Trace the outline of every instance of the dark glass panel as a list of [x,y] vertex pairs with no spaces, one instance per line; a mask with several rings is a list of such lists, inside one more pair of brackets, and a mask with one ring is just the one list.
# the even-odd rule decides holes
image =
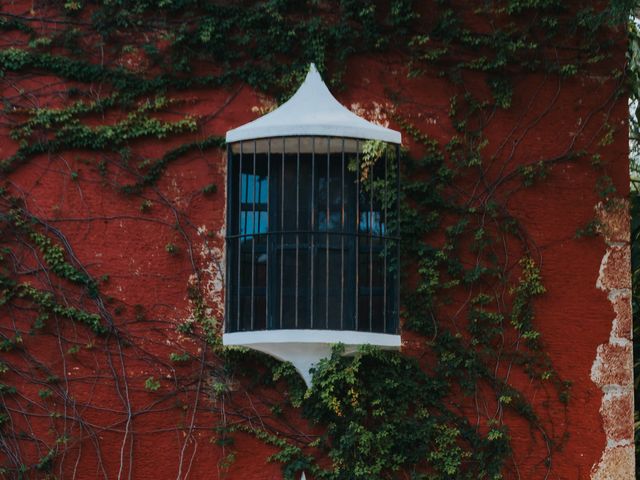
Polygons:
[[284,248],[281,253],[283,257],[283,270],[282,293],[283,311],[282,328],[296,328],[296,269],[297,265],[296,260],[296,252],[295,235],[290,234],[284,236]]
[[308,247],[310,234],[300,234],[299,239],[301,247],[298,251],[298,277],[297,306],[298,328],[311,328],[310,319],[311,314],[310,309],[310,256],[310,252]]
[[372,331],[377,332],[384,332],[384,297],[381,291],[380,294],[372,296],[370,304],[372,309],[371,314],[371,319]]
[[[230,159],[228,246],[228,329],[304,328],[354,329],[395,333],[397,320],[397,247],[394,240],[383,237],[391,234],[397,224],[395,163],[381,158],[360,170],[355,153],[326,153],[327,139],[316,138],[316,154],[253,154],[251,142],[245,144],[242,156],[235,154]],[[332,149],[341,144],[340,139],[331,139]],[[271,139],[272,146],[280,139]]]
[[357,326],[357,330],[362,331],[369,331],[369,297],[367,296],[359,295],[358,300],[358,311]]

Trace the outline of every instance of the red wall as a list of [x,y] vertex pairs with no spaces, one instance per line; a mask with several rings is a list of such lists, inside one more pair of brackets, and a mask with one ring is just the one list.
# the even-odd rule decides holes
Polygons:
[[[70,424],[69,450],[53,468],[60,478],[118,478],[120,473],[136,479],[194,478],[281,479],[280,466],[264,461],[274,450],[247,435],[237,432],[235,444],[225,450],[215,444],[214,424],[228,408],[231,423],[269,413],[270,399],[283,395],[284,386],[244,396],[247,385],[232,378],[233,405],[211,400],[209,393],[216,378],[216,359],[203,349],[203,344],[176,332],[175,326],[192,316],[193,306],[186,293],[196,271],[202,278],[202,292],[212,316],[222,319],[219,263],[222,259],[225,212],[225,153],[217,149],[190,153],[170,164],[157,185],[144,189],[140,196],[123,195],[114,184],[130,183],[135,178],[108,156],[82,151],[37,156],[5,178],[12,194],[21,197],[29,211],[63,233],[77,258],[94,277],[110,275],[100,288],[110,310],[116,324],[128,333],[127,345],[120,347],[114,339],[98,340],[84,330],[60,321],[48,325],[42,334],[23,336],[23,350],[0,354],[25,374],[9,377],[19,385],[20,397],[15,404],[13,432],[30,431],[51,443]],[[566,444],[553,458],[550,479],[587,479],[606,445],[600,412],[602,392],[589,378],[598,345],[608,342],[613,312],[605,292],[595,289],[605,245],[601,238],[574,239],[576,229],[590,220],[599,199],[593,188],[599,175],[586,161],[559,162],[542,184],[523,190],[515,180],[504,187],[504,196],[513,214],[525,225],[540,264],[547,292],[537,303],[537,322],[550,356],[561,377],[572,382],[571,399],[565,411],[550,399],[553,394],[521,377],[519,384],[540,410],[549,413],[545,423],[560,439],[566,431]],[[628,189],[626,97],[610,101],[617,84],[594,75],[561,80],[539,74],[516,77],[512,109],[495,113],[486,130],[490,143],[485,152],[509,168],[561,155],[574,145],[601,154],[621,196]],[[359,58],[349,61],[343,90],[335,95],[347,107],[357,102],[370,115],[377,103],[390,118],[393,110],[444,143],[454,134],[448,114],[452,86],[432,72],[415,79],[407,79],[405,61],[381,57]],[[256,117],[252,109],[265,99],[246,86],[236,85],[228,89],[202,89],[171,94],[184,101],[162,117],[175,120],[187,113],[200,120],[198,133],[165,140],[138,141],[133,146],[135,161],[159,158],[164,152],[188,140],[221,134]],[[524,421],[510,419],[515,451],[508,478],[541,478],[547,467],[541,463],[546,453],[540,438]],[[19,89],[37,89],[37,105],[62,106],[67,86],[57,78],[11,74],[0,80],[0,94],[28,106],[30,99],[19,97]],[[31,319],[5,309],[0,327],[7,336],[16,328],[27,331]],[[185,351],[208,360],[203,371],[198,361],[179,367],[169,361],[169,353]],[[62,394],[43,400],[37,394],[51,372],[62,379],[54,388]],[[9,124],[0,126],[0,156],[7,157],[18,145],[9,138]],[[604,119],[615,128],[614,144],[603,147],[597,145]],[[46,452],[46,445],[25,441],[22,452],[34,462]],[[403,334],[407,353],[419,354],[420,347],[414,335]],[[312,431],[294,410],[291,430]],[[161,381],[159,392],[148,392],[143,385],[150,375]],[[62,283],[62,289],[73,300],[81,294],[76,287]],[[236,459],[227,470],[221,463],[224,456],[233,450]],[[201,189],[212,182],[218,186],[217,194],[203,194]],[[404,134],[411,155],[418,155],[420,149]],[[105,159],[109,175],[102,177],[96,163]],[[468,78],[467,83],[484,89],[484,79]],[[179,247],[176,256],[165,251],[168,242]],[[5,45],[22,41],[20,35],[4,38]],[[36,266],[36,258],[27,251],[23,260]],[[140,210],[144,199],[152,202],[149,211]],[[77,354],[66,353],[74,344],[81,348]],[[85,298],[81,303],[94,310],[96,305]],[[109,118],[94,118],[95,123],[116,120]],[[42,275],[32,281],[43,284]]]

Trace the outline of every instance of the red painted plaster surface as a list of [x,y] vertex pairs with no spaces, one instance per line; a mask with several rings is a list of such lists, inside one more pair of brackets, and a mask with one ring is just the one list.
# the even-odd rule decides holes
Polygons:
[[[77,257],[96,278],[108,273],[109,281],[101,287],[104,294],[117,299],[125,311],[113,320],[132,333],[136,355],[114,350],[110,359],[100,355],[100,348],[83,348],[76,356],[61,356],[55,334],[23,340],[51,369],[66,369],[68,390],[78,401],[93,406],[83,413],[93,428],[78,432],[70,450],[84,449],[79,465],[65,464],[63,478],[70,478],[74,469],[79,479],[132,477],[137,480],[180,478],[281,479],[280,467],[265,460],[274,450],[249,436],[239,434],[232,449],[236,459],[227,470],[220,465],[226,452],[215,444],[215,404],[202,400],[193,416],[194,399],[210,385],[194,371],[190,388],[156,406],[159,394],[144,391],[144,382],[150,375],[161,380],[160,394],[169,392],[173,379],[184,367],[146,362],[142,350],[165,358],[178,347],[198,356],[200,346],[175,332],[175,327],[193,314],[185,289],[192,280],[190,250],[208,288],[206,301],[217,318],[222,318],[221,267],[225,218],[225,156],[220,150],[191,153],[171,164],[156,187],[147,189],[135,201],[119,193],[98,174],[93,152],[75,152],[39,157],[10,175],[11,188],[22,194],[29,209],[64,232]],[[537,303],[537,320],[546,348],[560,375],[574,384],[566,411],[555,405],[544,391],[534,391],[523,376],[518,386],[532,394],[536,407],[549,410],[548,427],[567,434],[563,449],[554,456],[549,479],[584,480],[591,478],[593,466],[599,463],[608,439],[627,439],[632,397],[612,395],[603,401],[602,385],[630,383],[629,344],[609,344],[613,320],[616,337],[630,338],[629,295],[614,297],[613,307],[604,290],[629,288],[629,251],[614,243],[627,241],[626,220],[609,223],[609,238],[614,244],[608,251],[602,238],[575,240],[575,229],[591,219],[598,199],[593,188],[598,175],[584,162],[559,164],[542,185],[513,193],[508,206],[524,225],[542,260],[541,269],[547,292]],[[560,81],[533,76],[517,80],[512,110],[495,114],[488,129],[489,149],[508,168],[559,155],[575,143],[590,147],[597,133],[598,119],[587,120],[588,112],[599,109],[615,87],[592,77]],[[348,64],[344,90],[336,95],[347,107],[357,103],[365,112],[394,110],[434,137],[446,142],[453,133],[448,116],[450,86],[435,74],[408,80],[403,62],[382,58],[356,58]],[[196,90],[175,95],[189,100],[180,106],[180,113],[206,119],[195,139],[221,134],[254,118],[262,97],[247,87],[236,85],[227,90]],[[514,464],[509,478],[538,479],[547,468],[539,463],[546,453],[526,423],[513,418]],[[627,189],[626,99],[620,98],[611,115],[617,130],[613,144],[601,150],[609,172],[622,195]],[[137,142],[135,152],[143,158],[155,159],[184,139]],[[130,392],[117,394],[112,385],[95,379],[115,368],[129,380]],[[16,150],[5,126],[0,128],[0,155],[5,156]],[[420,354],[420,341],[409,333],[403,334],[406,352]],[[127,395],[138,416],[128,420],[120,395]],[[141,67],[135,51],[120,63],[134,70]],[[590,376],[597,352],[604,359],[594,384]],[[624,461],[616,446],[606,459],[614,467]],[[604,254],[608,255],[600,290],[595,288]],[[219,188],[216,194],[202,195],[202,188],[214,182]],[[173,227],[178,220],[185,226],[189,242]],[[407,137],[404,144],[417,156],[420,149]],[[167,255],[167,243],[178,245],[178,255]],[[309,427],[291,411],[295,424],[308,431]],[[266,401],[246,408],[267,412]],[[136,318],[136,305],[144,306],[144,320]],[[141,200],[152,202],[148,213],[140,210]],[[628,478],[599,472],[594,478]],[[116,174],[125,183],[132,180],[125,171]],[[12,88],[5,83],[1,95],[12,95]],[[99,440],[101,461],[91,441]],[[23,385],[36,398],[37,386]],[[70,172],[78,172],[79,182],[70,181]],[[611,410],[611,415],[601,416],[601,407]],[[29,79],[14,79],[30,88]]]

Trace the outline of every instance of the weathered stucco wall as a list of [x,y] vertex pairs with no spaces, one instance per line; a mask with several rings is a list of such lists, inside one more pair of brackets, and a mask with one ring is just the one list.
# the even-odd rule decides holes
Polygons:
[[[134,197],[122,194],[117,186],[137,180],[134,174],[110,159],[85,151],[38,155],[3,180],[32,213],[62,232],[77,258],[95,278],[108,275],[100,287],[105,298],[112,299],[113,321],[129,331],[126,348],[107,341],[107,354],[96,348],[91,335],[62,323],[47,327],[44,335],[23,336],[24,349],[34,353],[36,360],[61,377],[61,388],[81,412],[87,424],[74,427],[67,462],[60,463],[61,478],[220,478],[266,480],[281,478],[280,466],[264,461],[275,450],[247,434],[237,433],[233,448],[216,445],[215,423],[224,413],[223,401],[209,394],[224,374],[205,362],[197,367],[168,362],[170,353],[186,352],[197,359],[208,355],[202,344],[176,331],[176,326],[190,321],[201,306],[188,293],[189,285],[203,284],[206,315],[221,321],[223,308],[226,157],[222,150],[194,150],[170,163],[158,183]],[[514,179],[505,202],[525,227],[529,241],[539,255],[547,293],[536,302],[538,324],[549,356],[562,378],[572,383],[571,397],[565,408],[550,400],[550,393],[533,387],[525,376],[514,381],[548,417],[546,425],[564,443],[549,466],[542,463],[547,451],[529,425],[514,418],[511,433],[514,451],[507,478],[530,479],[546,478],[579,480],[634,479],[629,237],[627,205],[604,209],[594,188],[599,175],[586,161],[558,163],[542,183],[524,190]],[[512,109],[493,113],[487,128],[487,156],[515,172],[518,166],[561,155],[568,148],[598,150],[621,197],[628,192],[627,102],[624,96],[610,102],[618,83],[595,76],[564,79],[535,74],[516,77]],[[348,62],[343,89],[335,94],[340,101],[373,121],[388,120],[395,129],[394,114],[399,114],[435,139],[445,142],[455,134],[448,114],[452,87],[434,71],[417,78],[408,78],[407,62],[392,55],[357,57]],[[274,101],[240,84],[225,88],[170,92],[177,101],[174,110],[158,116],[173,120],[189,115],[199,120],[197,133],[169,139],[141,140],[132,145],[132,162],[152,161],[186,141],[223,133],[252,119]],[[38,90],[37,104],[56,107],[64,103],[70,84],[48,75],[9,74],[0,79],[0,96],[18,102],[24,91]],[[22,406],[34,414],[16,418],[13,432],[35,431],[51,440],[51,413],[61,407],[37,396],[43,385],[15,376],[21,387]],[[260,415],[271,415],[272,401],[285,394],[282,389],[254,389],[251,397],[236,379],[224,378],[225,385],[237,395],[234,421],[259,422]],[[2,310],[0,326],[5,334],[16,326],[28,333],[31,321]],[[595,210],[601,222],[602,237],[577,239],[574,232],[594,217]],[[8,157],[19,147],[9,136],[11,124],[0,124],[0,157]],[[286,425],[292,435],[315,431],[293,410]],[[605,112],[614,132],[610,145],[595,148]],[[404,352],[420,358],[422,343],[409,332],[403,332]],[[28,359],[19,352],[3,353],[3,359],[27,370]],[[140,66],[134,54],[118,61],[132,71]],[[121,112],[88,119],[97,123],[124,118]],[[41,445],[28,443],[24,454],[39,459]],[[409,155],[418,157],[422,149],[405,135]],[[151,375],[161,383],[154,393],[143,386]],[[3,40],[8,44],[25,42],[24,35],[14,33]],[[22,14],[32,2],[14,2],[10,8]],[[487,89],[483,77],[467,79],[481,89]],[[215,193],[202,193],[209,184],[218,185]],[[104,161],[110,173],[105,178],[99,162]],[[622,61],[625,48],[621,45],[615,61]],[[173,254],[167,250],[170,243],[178,248]],[[78,352],[67,354],[69,347],[78,346]]]
[[602,204],[597,205],[596,210],[601,226],[601,232],[607,245],[607,249],[602,261],[596,287],[606,292],[612,308],[611,330],[608,342],[598,346],[597,353],[591,372],[591,379],[603,392],[600,412],[606,437],[606,444],[600,461],[594,466],[591,479],[618,479],[635,478],[635,455],[633,422],[634,408],[633,357],[632,332],[630,239],[629,203],[621,199],[615,207],[606,209]]

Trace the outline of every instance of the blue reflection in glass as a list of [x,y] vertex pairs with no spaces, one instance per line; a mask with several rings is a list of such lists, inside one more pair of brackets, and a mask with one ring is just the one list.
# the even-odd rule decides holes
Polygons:
[[249,203],[253,204],[254,200],[254,192],[255,194],[255,204],[265,204],[266,206],[268,195],[268,184],[267,177],[263,176],[246,173],[242,173],[241,186],[242,184],[242,203]]
[[268,180],[266,176],[262,175],[255,175],[243,172],[241,176],[241,195],[242,205],[240,215],[240,235],[251,235],[268,233],[268,214],[267,210],[268,192]]
[[366,211],[360,213],[359,231],[362,232],[370,233],[374,235],[384,235],[386,231],[386,227],[384,223],[383,224],[382,212],[378,211]]
[[245,211],[241,213],[241,223],[240,234],[242,235],[263,234],[268,232],[268,216],[266,211]]

